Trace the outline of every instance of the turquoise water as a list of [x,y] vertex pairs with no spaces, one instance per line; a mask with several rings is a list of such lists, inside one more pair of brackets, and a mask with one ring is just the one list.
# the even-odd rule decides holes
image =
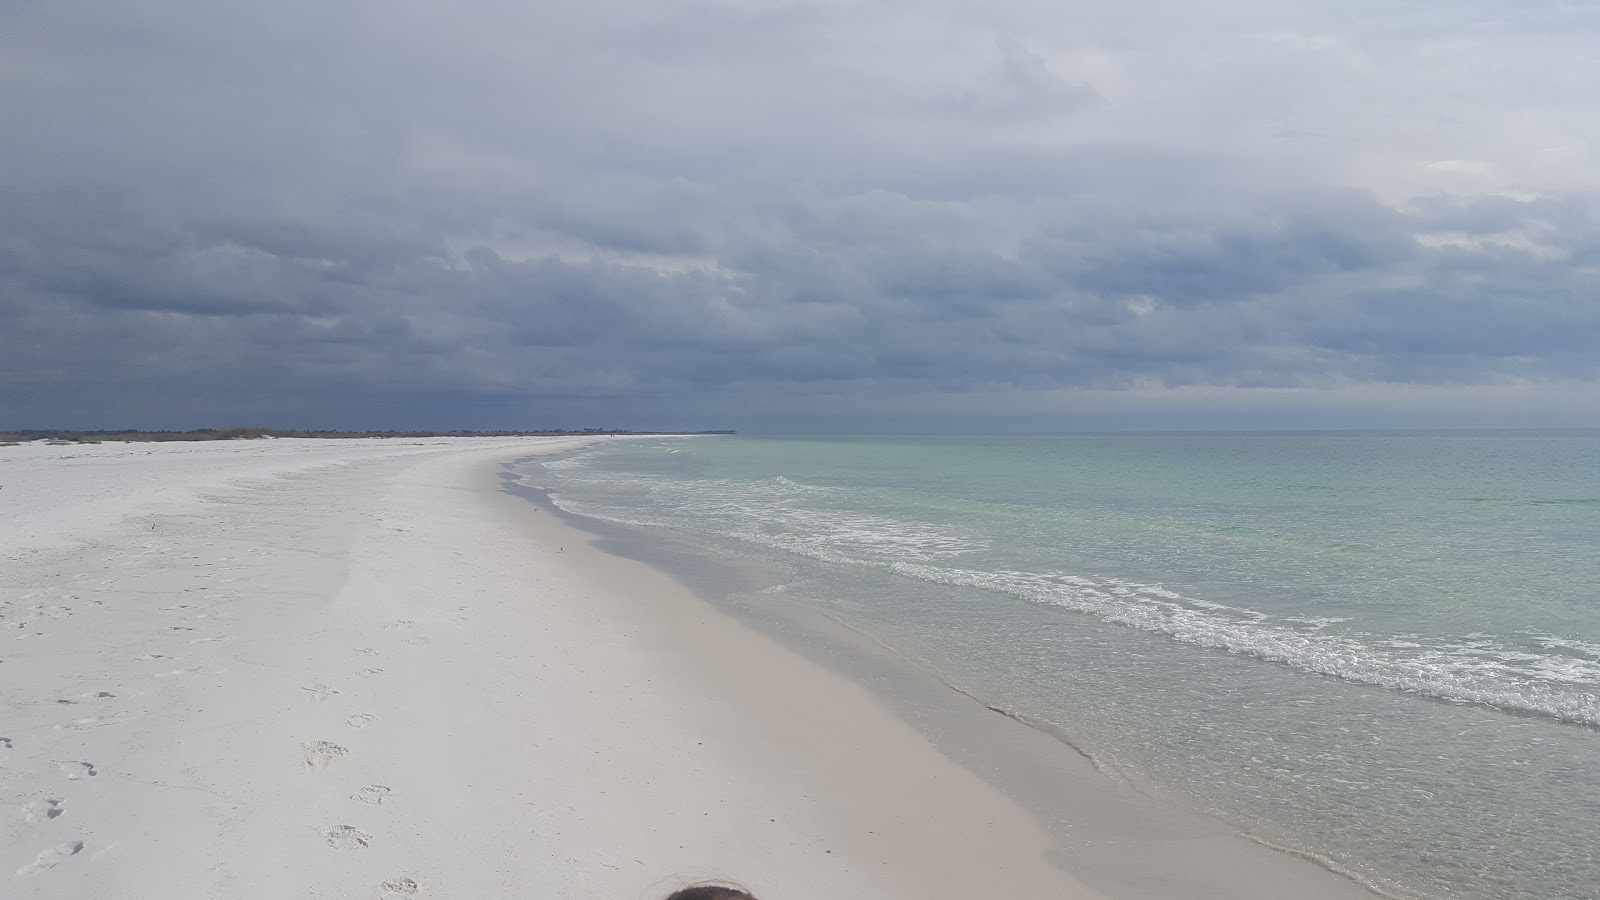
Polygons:
[[785,593],[822,606],[989,701],[1056,725],[1116,770],[1155,790],[1184,797],[1252,834],[1324,855],[1395,892],[1450,898],[1600,898],[1600,517],[1600,432],[1091,435],[1027,437],[710,438],[620,442],[523,469],[568,511],[640,527],[713,552],[761,558],[786,571]]

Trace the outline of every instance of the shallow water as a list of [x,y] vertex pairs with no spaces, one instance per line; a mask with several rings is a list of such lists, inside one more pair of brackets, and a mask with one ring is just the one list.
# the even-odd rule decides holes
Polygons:
[[1398,888],[1440,896],[1496,898],[1600,898],[1600,866],[1590,841],[1600,822],[1600,432],[1511,433],[1115,435],[917,438],[722,438],[621,442],[523,469],[571,512],[650,529],[717,553],[760,558],[787,571],[786,593],[816,604],[930,666],[958,687],[1061,728],[1111,765],[1154,790],[1178,793],[1259,836],[1326,854]]

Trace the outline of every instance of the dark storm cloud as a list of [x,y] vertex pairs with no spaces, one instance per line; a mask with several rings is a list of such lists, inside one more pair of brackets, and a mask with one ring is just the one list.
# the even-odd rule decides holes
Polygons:
[[1580,9],[1481,2],[1470,7],[1227,3],[1197,18],[1186,4],[1159,4],[1138,14],[1113,4],[836,2],[619,2],[565,6],[412,1],[380,4],[10,4],[0,21],[0,425],[187,424],[237,420],[328,425],[500,425],[590,421],[803,428],[847,409],[859,428],[886,414],[931,428],[974,398],[1047,429],[1081,397],[1123,396],[1159,421],[1204,391],[1213,410],[1270,421],[1276,391],[1333,391],[1381,407],[1381,394],[1544,384],[1591,398],[1600,368],[1588,337],[1600,330],[1592,286],[1600,254],[1589,106],[1596,83],[1578,63],[1600,22]]

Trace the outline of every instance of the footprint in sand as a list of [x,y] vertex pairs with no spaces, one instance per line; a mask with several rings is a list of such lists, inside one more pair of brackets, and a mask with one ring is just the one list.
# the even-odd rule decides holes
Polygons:
[[364,677],[377,677],[385,674],[385,670],[381,668],[369,668],[357,673]]
[[82,841],[72,841],[38,852],[35,862],[24,866],[16,870],[17,876],[27,876],[37,874],[52,868],[66,859],[80,852],[84,846]]
[[384,891],[398,896],[409,897],[417,894],[419,887],[416,881],[410,878],[397,878],[383,882],[381,886]]
[[58,699],[56,702],[60,704],[78,704],[99,701],[109,699],[114,699],[116,695],[106,691],[96,691],[94,692],[86,692]]
[[369,713],[360,713],[349,716],[345,721],[344,725],[355,728],[363,728],[370,724],[377,719],[377,716]]
[[97,770],[92,763],[80,761],[68,761],[59,763],[59,771],[69,780],[78,780],[84,777],[92,777],[98,774]]
[[325,684],[312,684],[303,686],[302,690],[309,692],[316,701],[324,701],[340,692],[334,688]]
[[418,646],[431,644],[433,640],[429,637],[424,635],[416,635],[405,639],[405,643]]
[[47,821],[59,817],[63,812],[62,805],[64,801],[54,798],[43,798],[35,800],[23,805],[22,809],[25,821],[30,823]]
[[375,784],[362,787],[356,794],[352,795],[352,799],[375,805],[381,805],[386,797],[391,793],[391,787]]
[[381,655],[381,651],[375,648],[369,647],[364,647],[360,648],[356,648],[353,652],[358,655],[369,656],[376,656]]
[[58,730],[66,729],[75,730],[84,730],[101,726],[109,723],[101,717],[97,716],[81,717],[65,723],[56,724],[54,728]]
[[327,844],[337,850],[344,851],[368,848],[372,839],[371,835],[352,826],[344,825],[326,826],[320,830]]
[[3,737],[0,737],[0,749],[12,749],[14,745],[11,739]]
[[325,768],[334,762],[348,755],[349,751],[347,747],[328,741],[315,741],[302,744],[304,752],[304,764],[309,769],[321,769]]

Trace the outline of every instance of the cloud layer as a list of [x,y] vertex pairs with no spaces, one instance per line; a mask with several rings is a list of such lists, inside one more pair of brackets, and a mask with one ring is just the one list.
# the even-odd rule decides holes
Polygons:
[[559,5],[487,0],[268,4],[254,9],[190,0],[64,4],[22,0],[0,18],[0,426],[263,424],[345,427],[610,425],[773,428],[1013,428],[1361,424],[1592,424],[1600,407],[1598,335],[1600,71],[1587,61],[1600,27],[1593,5],[1564,2],[1276,3],[817,2],[648,0]]

